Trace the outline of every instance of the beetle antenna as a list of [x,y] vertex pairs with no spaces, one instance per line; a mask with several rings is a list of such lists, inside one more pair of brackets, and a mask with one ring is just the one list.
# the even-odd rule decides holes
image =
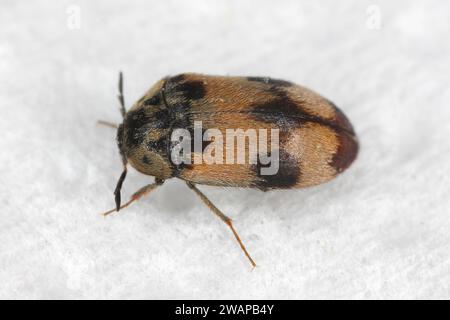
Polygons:
[[116,207],[116,211],[119,211],[121,206],[121,190],[122,186],[127,174],[127,170],[126,163],[124,163],[124,169],[118,181],[114,192],[115,198]]
[[[114,192],[116,207],[116,211],[119,211],[121,206],[121,190],[122,186],[127,174],[127,162],[125,158],[123,156],[123,162],[124,168],[122,173],[118,181]],[[120,104],[120,110],[123,118],[125,117],[126,113],[124,97],[123,92],[123,74],[121,70],[119,73],[119,81],[118,85],[119,93],[118,97]]]
[[107,121],[102,120],[98,120],[97,123],[97,124],[106,126],[111,128],[118,129],[118,125],[114,123]]
[[119,93],[118,97],[120,104],[120,110],[123,118],[124,117],[126,113],[125,104],[123,92],[123,75],[121,71],[119,73],[119,81],[118,85]]

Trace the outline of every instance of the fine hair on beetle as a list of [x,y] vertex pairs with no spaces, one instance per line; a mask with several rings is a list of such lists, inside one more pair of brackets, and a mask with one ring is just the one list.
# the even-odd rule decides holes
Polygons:
[[[120,71],[118,96],[123,122],[118,125],[104,121],[100,123],[117,129],[117,142],[123,165],[123,169],[114,191],[116,207],[102,214],[106,215],[122,209],[161,186],[167,179],[176,178],[183,180],[208,208],[228,226],[252,266],[256,265],[237,233],[230,218],[218,209],[199,188],[196,184],[225,187],[254,188],[263,191],[303,188],[323,183],[335,177],[348,168],[355,159],[359,148],[356,134],[349,120],[335,104],[311,90],[288,81],[262,77],[246,77],[216,76],[188,73],[163,78],[157,82],[127,111],[123,91],[123,76]],[[122,205],[121,190],[127,174],[129,164],[140,173],[155,177],[155,181],[139,189]]]

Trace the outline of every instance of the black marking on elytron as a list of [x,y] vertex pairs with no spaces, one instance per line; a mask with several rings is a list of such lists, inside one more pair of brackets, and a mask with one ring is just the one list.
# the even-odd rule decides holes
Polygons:
[[278,79],[274,79],[267,77],[247,77],[248,82],[249,81],[252,81],[259,82],[272,85],[279,87],[288,87],[293,85],[293,83],[285,80]]
[[266,191],[270,189],[286,189],[293,188],[300,180],[301,173],[299,166],[298,161],[290,156],[282,147],[279,151],[279,169],[277,173],[273,175],[261,175],[261,168],[270,166],[270,164],[266,165],[262,165],[258,158],[258,163],[252,166],[253,171],[257,177],[254,186],[262,191]]
[[191,116],[190,109],[191,111],[191,105],[188,103],[175,103],[169,107],[170,113],[170,119],[171,127],[174,129],[180,128],[187,129],[193,127],[193,122]]
[[171,141],[171,137],[173,130],[180,128],[186,129],[193,128],[193,123],[190,118],[190,110],[191,106],[190,101],[184,101],[182,104],[178,101],[175,89],[180,81],[184,80],[185,76],[183,74],[170,78],[166,78],[161,89],[161,96],[163,104],[168,113],[169,132],[166,138],[165,150],[166,156],[169,161],[172,171],[172,176],[178,176],[181,170],[187,166],[183,163],[176,165],[172,162],[171,156],[173,148],[176,144]]
[[317,123],[328,127],[338,132],[347,132],[354,135],[354,132],[350,131],[348,127],[343,127],[341,123],[337,123],[336,121],[322,118],[319,116],[312,115],[307,113],[301,109],[301,102],[293,101],[284,90],[272,86],[268,91],[272,93],[275,98],[266,102],[252,105],[250,109],[250,116],[257,120],[277,125],[279,128],[288,127],[297,128],[302,126],[309,122]]
[[156,129],[165,129],[169,127],[170,125],[170,115],[167,109],[161,109],[160,110],[154,111],[151,115],[151,120],[148,125],[149,128]]
[[281,95],[281,93],[273,96],[276,97],[272,100],[271,100],[251,106],[250,113],[252,117],[258,120],[276,125],[280,128],[287,127],[297,127],[301,126],[304,122],[305,114],[301,112],[298,108],[296,103],[291,100],[287,95]]
[[334,109],[335,113],[335,118],[334,122],[337,123],[335,124],[345,130],[352,135],[355,136],[355,132],[353,126],[343,112],[331,101],[327,99],[326,100],[333,109]]
[[168,81],[169,79],[171,83],[177,83],[185,80],[186,78],[185,74],[178,74],[178,75],[171,77],[168,78]]
[[154,96],[144,101],[143,104],[147,106],[148,105],[159,105],[161,102],[161,95],[159,94],[155,94]]
[[337,135],[339,143],[339,146],[330,163],[330,165],[334,167],[339,173],[347,169],[350,165],[355,159],[357,155],[359,147],[356,139],[345,132],[343,132]]
[[191,80],[187,79],[184,75],[179,75],[169,79],[170,85],[169,91],[173,94],[180,95],[187,103],[191,100],[196,100],[204,98],[206,91],[203,81],[199,80]]
[[[170,112],[170,124],[169,141],[172,134],[173,130],[180,129],[185,129],[190,132],[191,142],[191,151],[194,152],[194,139],[193,122],[189,112],[191,107],[189,103],[176,103],[172,105],[169,105],[168,109]],[[171,165],[173,172],[173,176],[178,176],[180,171],[186,168],[187,164],[184,163],[176,164],[173,163],[171,157],[172,151],[176,144],[170,141],[167,144],[166,153]]]

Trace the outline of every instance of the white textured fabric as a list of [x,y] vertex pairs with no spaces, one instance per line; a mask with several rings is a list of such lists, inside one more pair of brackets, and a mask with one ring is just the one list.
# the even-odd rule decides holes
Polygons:
[[[0,5],[0,180],[0,298],[450,298],[450,137],[449,2],[439,1],[155,1],[2,1]],[[226,226],[218,220],[182,182],[172,179],[148,197],[120,213],[103,219],[98,213],[114,206],[112,191],[122,169],[112,129],[96,126],[96,119],[120,121],[116,96],[118,69],[125,74],[125,97],[128,106],[145,92],[158,78],[183,72],[199,72],[208,74],[269,76],[290,80],[310,87],[335,102],[351,118],[362,145],[358,159],[346,173],[331,182],[311,189],[278,192],[200,187],[218,207],[234,219],[235,226],[259,266],[253,271]],[[132,170],[124,184],[123,195],[125,199],[140,187],[153,180]]]

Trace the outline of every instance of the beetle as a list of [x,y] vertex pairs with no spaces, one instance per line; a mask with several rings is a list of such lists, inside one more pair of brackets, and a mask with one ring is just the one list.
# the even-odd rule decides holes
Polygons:
[[[102,121],[101,123],[117,128],[117,142],[123,165],[123,170],[114,192],[116,207],[104,213],[104,215],[121,210],[163,184],[165,180],[176,177],[184,181],[214,213],[229,227],[252,266],[256,265],[233,226],[231,219],[223,213],[197,188],[197,184],[212,186],[254,188],[264,191],[280,189],[304,188],[328,181],[347,169],[358,154],[358,141],[351,123],[335,104],[311,90],[288,81],[262,77],[245,77],[217,76],[189,73],[166,77],[156,83],[126,112],[123,91],[123,75],[119,73],[119,101],[123,121],[119,126]],[[202,122],[202,131],[217,127],[221,133],[229,128],[278,130],[278,139],[268,143],[275,146],[279,161],[276,173],[267,175],[260,174],[265,165],[257,159],[256,163],[177,163],[171,155],[177,145],[171,135],[179,128],[192,132],[197,122]],[[128,202],[121,204],[121,189],[127,173],[128,163],[139,172],[155,177],[154,182],[141,188],[131,196]],[[200,152],[204,152],[211,141],[202,141]],[[250,147],[246,145],[244,151],[250,152]]]

